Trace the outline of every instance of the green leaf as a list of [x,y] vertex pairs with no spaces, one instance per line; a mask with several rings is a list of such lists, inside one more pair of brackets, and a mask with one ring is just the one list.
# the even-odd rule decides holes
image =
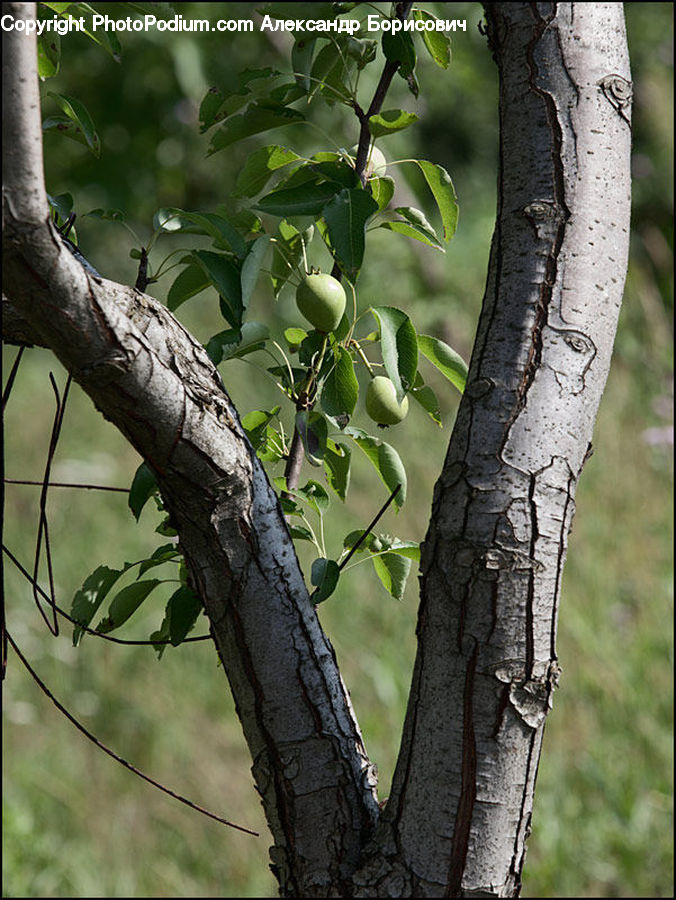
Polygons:
[[167,294],[167,307],[173,312],[184,302],[193,296],[197,295],[211,285],[211,281],[201,266],[194,264],[188,266],[181,271],[174,281]]
[[371,135],[375,138],[391,134],[409,127],[413,122],[417,121],[418,116],[400,109],[390,109],[369,117],[369,128]]
[[458,216],[458,208],[457,199],[452,181],[448,173],[442,166],[423,160],[414,160],[421,170],[437,204],[442,220],[444,231],[444,239],[447,243],[453,236],[457,228]]
[[358,71],[362,69],[377,56],[377,41],[373,40],[355,38],[351,36],[347,39],[346,52],[356,62]]
[[72,195],[69,193],[63,193],[55,196],[47,195],[49,204],[52,209],[56,211],[60,223],[65,223],[65,222],[73,209],[74,204]]
[[60,37],[57,33],[44,31],[43,34],[38,36],[37,41],[38,74],[41,80],[45,80],[58,74],[60,66],[61,50],[61,41]]
[[[364,534],[365,529],[359,529],[353,531],[346,535],[343,541],[343,545],[346,550],[352,549],[362,537]],[[360,544],[358,548],[355,552],[360,553],[368,550],[373,542],[374,537],[373,533],[369,533]]]
[[413,225],[406,222],[396,221],[383,223],[378,227],[398,233],[419,241],[441,252],[445,252],[444,248],[438,241],[433,233],[426,232],[418,226]]
[[417,339],[420,352],[462,393],[465,387],[468,371],[466,364],[459,354],[444,342],[439,339],[426,335],[418,335]]
[[386,553],[381,555],[375,555],[371,557],[375,570],[382,584],[394,599],[402,600],[406,583],[412,564],[410,559],[393,553]]
[[388,176],[381,176],[379,177],[374,177],[369,180],[369,187],[372,193],[373,198],[377,202],[379,211],[383,211],[389,204],[393,196],[395,188],[395,184],[394,179]]
[[73,631],[73,646],[77,646],[85,632],[84,628],[89,626],[100,606],[114,584],[126,569],[117,570],[102,566],[98,566],[85,580],[82,586],[74,595],[71,606],[71,617],[77,622]]
[[84,33],[93,41],[105,49],[113,58],[116,62],[120,62],[121,56],[121,46],[117,34],[113,31],[108,31],[100,28],[94,31],[91,18],[95,11],[89,3],[66,3],[46,2],[42,4],[66,19],[72,17],[76,19],[83,18],[85,22]]
[[178,646],[187,636],[192,629],[202,609],[202,605],[191,589],[186,586],[181,586],[172,595],[167,604],[167,609],[169,616],[169,638],[173,646]]
[[317,38],[305,36],[301,33],[295,40],[291,53],[291,61],[292,69],[296,82],[302,89],[306,93],[310,91],[312,84],[309,76],[312,64],[312,59]]
[[296,493],[302,497],[320,518],[328,509],[330,504],[330,498],[324,487],[319,482],[312,480],[308,480],[306,484],[301,488],[297,489]]
[[249,413],[242,418],[242,426],[256,452],[264,446],[266,437],[266,430],[271,420],[276,417],[280,410],[280,406],[276,406],[271,411],[255,410]]
[[[100,156],[101,144],[92,119],[85,106],[75,98],[49,91],[47,95],[53,97],[69,119],[74,123],[77,133],[82,136],[83,141],[97,158]],[[66,130],[65,133],[72,138],[76,135]]]
[[122,589],[112,600],[107,615],[99,624],[96,630],[100,633],[108,633],[125,623],[140,606],[150,593],[162,582],[157,578],[144,581],[138,581]]
[[310,242],[314,230],[312,226],[302,233],[293,225],[285,220],[281,220],[278,227],[279,234],[274,245],[271,278],[275,300],[294,272],[294,268],[299,264],[302,253],[302,240],[306,245]]
[[400,75],[405,78],[414,71],[416,63],[416,55],[413,40],[410,33],[398,32],[394,34],[390,31],[384,31],[382,37],[382,46],[384,54],[389,62],[400,62],[399,71]]
[[418,356],[418,348],[416,332],[408,316],[400,310],[392,307],[372,307],[372,311],[380,327],[381,350],[384,364],[388,376],[395,386],[398,402],[402,401],[404,395],[413,387],[417,370]]
[[327,414],[334,417],[351,416],[356,405],[359,393],[359,385],[355,374],[352,356],[345,348],[338,346],[335,350],[335,363],[324,383],[321,395],[321,406]]
[[344,503],[345,501],[350,479],[351,451],[346,445],[328,440],[326,449],[324,453],[324,466],[328,484]]
[[136,520],[138,521],[142,510],[148,500],[153,494],[157,492],[158,488],[155,476],[147,463],[142,462],[135,473],[129,493],[128,501],[128,505]]
[[248,248],[246,242],[237,229],[226,219],[222,216],[214,213],[195,213],[172,207],[163,207],[156,212],[153,218],[154,228],[169,233],[182,233],[208,235],[213,238],[214,245],[219,249],[231,249],[238,257],[243,258],[247,255]]
[[211,155],[246,137],[276,128],[306,120],[300,112],[283,106],[269,107],[256,103],[249,106],[243,113],[230,117],[213,135],[207,155]]
[[248,253],[242,265],[241,278],[241,294],[242,304],[245,309],[248,307],[259,273],[262,263],[270,241],[270,235],[263,235],[251,243]]
[[[451,49],[450,38],[441,31],[437,31],[436,26],[434,31],[422,30],[422,36],[424,44],[430,55],[436,64],[443,69],[447,69],[450,64],[451,56]],[[440,20],[433,14],[423,9],[418,9],[414,10],[414,18],[421,22],[430,21],[435,23]]]
[[285,217],[309,215],[314,216],[320,215],[326,205],[341,189],[337,183],[332,182],[306,184],[274,191],[264,196],[255,204],[255,208],[272,215]]
[[301,328],[294,327],[288,328],[284,331],[284,337],[288,344],[291,352],[295,352],[307,337],[307,332]]
[[336,260],[349,280],[354,283],[362,265],[365,247],[365,226],[370,217],[378,211],[378,204],[366,191],[359,189],[344,189],[323,209],[323,217],[327,225],[330,242]]
[[352,438],[355,442],[366,455],[376,470],[380,478],[391,494],[398,485],[402,485],[394,500],[395,505],[400,509],[406,499],[407,481],[405,469],[397,452],[392,446],[381,440],[369,435],[361,429],[349,425],[345,430],[345,434]]
[[341,37],[332,38],[330,42],[320,50],[315,59],[311,72],[311,82],[310,99],[319,91],[329,105],[338,102],[348,103],[352,95],[352,90],[349,82],[351,73],[357,66],[357,60],[347,54],[348,41]]
[[209,251],[197,250],[193,252],[193,256],[201,265],[221,297],[226,303],[220,306],[229,324],[236,328],[241,326],[244,309],[242,301],[240,270],[232,261],[222,254]]
[[140,578],[144,573],[150,569],[182,557],[181,551],[177,548],[175,544],[167,544],[159,547],[153,552],[150,558],[141,561],[137,578]]
[[126,218],[124,212],[118,209],[109,209],[105,210],[101,208],[96,208],[84,214],[85,216],[107,221],[120,222],[124,222]]
[[323,558],[318,558],[313,562],[311,572],[311,583],[315,586],[315,590],[312,594],[311,599],[314,604],[317,605],[328,598],[334,591],[339,580],[340,572],[338,565],[335,560]]
[[199,113],[200,132],[203,133],[214,125],[236,112],[256,97],[268,93],[270,84],[279,77],[281,73],[268,67],[261,69],[246,69],[238,74],[229,86],[223,88],[211,87],[201,102]]
[[290,535],[293,540],[305,540],[314,543],[314,538],[309,529],[301,525],[293,525],[289,524],[288,526]]
[[398,69],[399,75],[406,80],[410,90],[417,99],[419,92],[419,87],[414,72],[416,61],[415,47],[410,33],[398,33],[384,32],[382,38],[382,46],[384,54],[389,61],[401,63]]
[[319,413],[302,410],[296,413],[295,426],[301,436],[308,461],[312,465],[317,466],[321,465],[325,452],[328,430],[326,419]]
[[343,160],[339,159],[335,160],[328,160],[309,164],[308,168],[320,175],[326,180],[335,182],[343,187],[350,188],[354,188],[358,186],[359,182],[355,169]]
[[235,195],[242,197],[251,197],[259,193],[276,171],[302,158],[294,152],[280,145],[270,145],[261,148],[252,153],[247,159],[245,164],[238,176],[236,183]]
[[432,388],[424,384],[418,372],[415,384],[410,394],[422,407],[430,416],[437,425],[442,426],[441,413],[438,399]]
[[250,353],[263,348],[266,341],[269,337],[269,329],[264,324],[255,322],[246,322],[239,328],[227,329],[212,336],[205,347],[207,354],[213,363],[217,365],[231,358],[242,358]]

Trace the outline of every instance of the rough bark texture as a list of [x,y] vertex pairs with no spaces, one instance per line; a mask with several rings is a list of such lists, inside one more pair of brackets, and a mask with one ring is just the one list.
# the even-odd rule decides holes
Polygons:
[[593,426],[608,372],[627,264],[630,204],[630,78],[622,6],[616,3],[487,4],[488,38],[500,71],[500,164],[498,210],[485,297],[467,385],[441,476],[435,489],[432,519],[423,550],[417,655],[402,744],[392,791],[372,846],[373,857],[358,876],[363,896],[512,896],[519,892],[544,723],[560,673],[555,646],[560,585],[577,481],[590,448]]
[[[35,342],[51,348],[101,411],[121,430],[152,467],[176,527],[195,587],[204,604],[253,759],[253,771],[275,842],[270,855],[284,893],[294,896],[341,895],[377,813],[374,778],[330,642],[323,633],[310,600],[275,493],[248,442],[218,374],[201,347],[160,303],[136,290],[91,276],[74,258],[50,224],[42,172],[41,132],[34,38],[11,32],[3,34],[3,207],[4,293],[34,334]],[[34,17],[33,4],[5,4],[2,11],[21,18]]]
[[[114,422],[155,470],[235,697],[275,844],[271,852],[283,894],[291,896],[514,896],[519,890],[544,723],[559,675],[555,644],[560,583],[577,482],[588,452],[597,408],[606,380],[626,269],[629,219],[630,77],[621,4],[488,4],[489,38],[501,75],[499,204],[487,286],[468,382],[439,484],[423,553],[417,655],[403,738],[391,796],[379,823],[374,779],[333,653],[311,606],[279,506],[218,376],[203,350],[159,303],[139,292],[93,276],[69,253],[49,223],[43,180],[34,41],[12,31],[3,35],[5,290],[20,338],[51,347],[107,418]],[[3,11],[23,18],[34,15],[33,4],[5,4]]]

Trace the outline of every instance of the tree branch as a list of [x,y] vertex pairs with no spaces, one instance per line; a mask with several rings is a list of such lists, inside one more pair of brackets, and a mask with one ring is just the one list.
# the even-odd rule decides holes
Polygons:
[[[359,106],[355,105],[355,113],[360,123],[360,131],[355,162],[355,170],[364,185],[366,184],[365,172],[371,136],[368,121],[370,116],[375,115],[380,111],[393,77],[400,65],[400,62],[387,60],[384,67],[367,113],[363,112]],[[293,491],[297,488],[304,459],[304,447],[299,431],[295,428],[292,442],[284,473],[289,490]],[[405,21],[413,4],[410,2],[396,3],[395,16],[400,21]],[[342,278],[342,272],[336,260],[330,274],[339,282]],[[311,409],[313,405],[305,404],[302,409]]]
[[560,672],[555,647],[560,585],[578,478],[587,455],[598,405],[606,382],[627,266],[630,204],[630,73],[621,3],[495,3],[486,5],[490,41],[500,73],[500,164],[498,209],[485,295],[467,383],[441,477],[436,486],[430,527],[423,546],[417,653],[402,742],[391,793],[363,867],[355,876],[356,896],[371,896],[375,884],[381,896],[515,896],[519,893],[544,724]]
[[[253,771],[275,842],[270,854],[284,894],[324,897],[329,887],[344,883],[354,868],[364,839],[378,816],[374,778],[332,648],[311,605],[279,504],[215,369],[202,348],[159,302],[130,288],[90,275],[64,246],[49,219],[42,172],[40,123],[34,38],[14,31],[3,34],[3,137],[4,293],[40,343],[50,347],[102,412],[123,433],[153,469],[177,530],[194,585],[203,603],[254,761]],[[35,4],[6,4],[3,11],[18,18],[35,18]]]

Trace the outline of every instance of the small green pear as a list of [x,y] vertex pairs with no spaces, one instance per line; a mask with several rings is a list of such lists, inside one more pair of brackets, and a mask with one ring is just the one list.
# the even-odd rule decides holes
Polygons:
[[368,385],[366,397],[366,410],[371,419],[381,425],[392,425],[400,422],[407,416],[409,404],[408,397],[404,396],[401,402],[397,400],[395,387],[392,381],[384,376],[375,376]]
[[298,308],[302,314],[317,330],[328,333],[334,331],[338,326],[344,314],[346,303],[345,291],[339,281],[328,274],[313,274],[304,277],[297,289],[296,296],[296,301]]

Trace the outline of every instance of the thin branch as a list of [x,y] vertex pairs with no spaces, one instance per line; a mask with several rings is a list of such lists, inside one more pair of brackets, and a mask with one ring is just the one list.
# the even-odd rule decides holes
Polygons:
[[350,550],[346,557],[339,566],[339,570],[342,570],[343,568],[362,544],[368,535],[373,529],[398,494],[401,489],[402,485],[398,484],[394,490],[378,512],[370,524]]
[[[172,644],[171,640],[137,640],[117,638],[97,631],[83,624],[74,618],[54,602],[53,609],[60,615],[85,632],[113,643],[138,646],[158,646]],[[3,543],[2,550],[24,576],[44,599],[51,603],[49,596],[31,576],[29,572],[25,569],[11,551]],[[213,638],[210,634],[183,638],[182,643],[203,641]]]
[[[129,493],[129,489],[120,487],[109,486],[88,484],[53,482],[49,481],[46,485],[51,488],[65,488],[89,490],[94,490],[125,493]],[[45,486],[45,481],[38,481],[15,479],[5,478],[3,483],[7,484],[37,486]]]
[[[352,105],[360,124],[360,133],[355,164],[356,174],[366,187],[365,171],[369,146],[371,137],[368,122],[369,117],[378,113],[381,108],[393,77],[400,65],[399,61],[387,60],[367,112],[365,114],[357,102]],[[284,474],[288,488],[293,491],[297,488],[304,459],[304,447],[297,430],[295,429],[291,447]],[[396,4],[396,18],[402,22],[406,19],[412,7],[412,2]],[[337,281],[342,281],[342,274],[338,262],[334,260],[331,274]],[[304,409],[312,409],[313,405],[301,407]],[[296,410],[302,409],[298,405]]]
[[205,809],[154,780],[106,746],[80,723],[54,696],[30,665],[8,632],[7,637],[9,643],[30,675],[43,692],[63,715],[86,737],[100,749],[116,761],[151,785],[198,812],[227,826],[256,837],[260,836],[258,832],[230,821]]

